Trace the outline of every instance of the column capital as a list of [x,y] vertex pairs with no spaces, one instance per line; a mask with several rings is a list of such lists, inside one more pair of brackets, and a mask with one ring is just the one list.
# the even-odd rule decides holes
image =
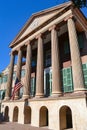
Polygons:
[[39,33],[35,38],[37,39],[41,37],[42,37],[42,33]]
[[59,30],[59,27],[55,24],[53,25],[49,28],[49,31],[53,30],[56,29],[54,30]]
[[68,16],[66,16],[64,20],[65,22],[70,19],[73,19],[75,17],[72,15]]
[[16,51],[20,51],[21,50],[21,46],[17,48]]
[[25,46],[26,46],[32,42],[29,40],[26,42],[25,41]]

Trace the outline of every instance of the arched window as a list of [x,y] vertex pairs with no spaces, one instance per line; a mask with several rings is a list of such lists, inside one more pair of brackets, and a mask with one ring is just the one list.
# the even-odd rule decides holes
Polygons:
[[13,111],[13,122],[18,122],[18,116],[19,110],[17,106],[16,106]]
[[60,130],[66,129],[73,128],[72,119],[72,114],[71,109],[67,106],[62,106],[59,112],[60,118]]
[[31,122],[31,108],[29,106],[25,106],[24,111],[24,124],[30,124]]
[[48,122],[49,124],[48,119],[48,109],[44,106],[43,105],[40,109],[39,122],[40,120],[40,127],[44,126],[48,126]]
[[7,106],[6,105],[4,115],[5,121],[9,121],[9,107]]

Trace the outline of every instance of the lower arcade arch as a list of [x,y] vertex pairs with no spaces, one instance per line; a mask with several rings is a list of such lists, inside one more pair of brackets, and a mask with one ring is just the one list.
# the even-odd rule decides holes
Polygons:
[[68,129],[73,128],[72,119],[72,114],[71,109],[67,106],[62,106],[60,109],[59,113],[60,119],[60,130]]
[[19,110],[17,106],[16,106],[13,111],[13,122],[18,122],[18,118]]
[[9,107],[7,106],[6,105],[4,113],[4,117],[5,121],[9,121]]
[[47,126],[48,126],[48,122],[49,124],[48,119],[48,111],[47,107],[43,106],[40,108],[39,123],[40,127]]
[[30,124],[31,122],[31,108],[29,106],[25,106],[24,111],[24,124]]

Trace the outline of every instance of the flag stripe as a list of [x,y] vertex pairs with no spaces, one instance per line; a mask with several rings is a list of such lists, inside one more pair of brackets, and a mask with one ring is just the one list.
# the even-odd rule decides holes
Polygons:
[[14,91],[17,92],[17,90],[21,88],[23,85],[20,83],[16,84],[16,86],[14,87]]
[[19,80],[18,79],[17,77],[16,79],[14,89],[12,94],[12,98],[10,99],[14,99],[15,94],[22,86],[23,88],[23,86]]

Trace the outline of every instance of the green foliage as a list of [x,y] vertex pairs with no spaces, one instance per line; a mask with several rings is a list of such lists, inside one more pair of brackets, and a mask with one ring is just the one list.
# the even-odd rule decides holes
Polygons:
[[75,5],[76,7],[80,8],[87,7],[87,0],[71,0]]

